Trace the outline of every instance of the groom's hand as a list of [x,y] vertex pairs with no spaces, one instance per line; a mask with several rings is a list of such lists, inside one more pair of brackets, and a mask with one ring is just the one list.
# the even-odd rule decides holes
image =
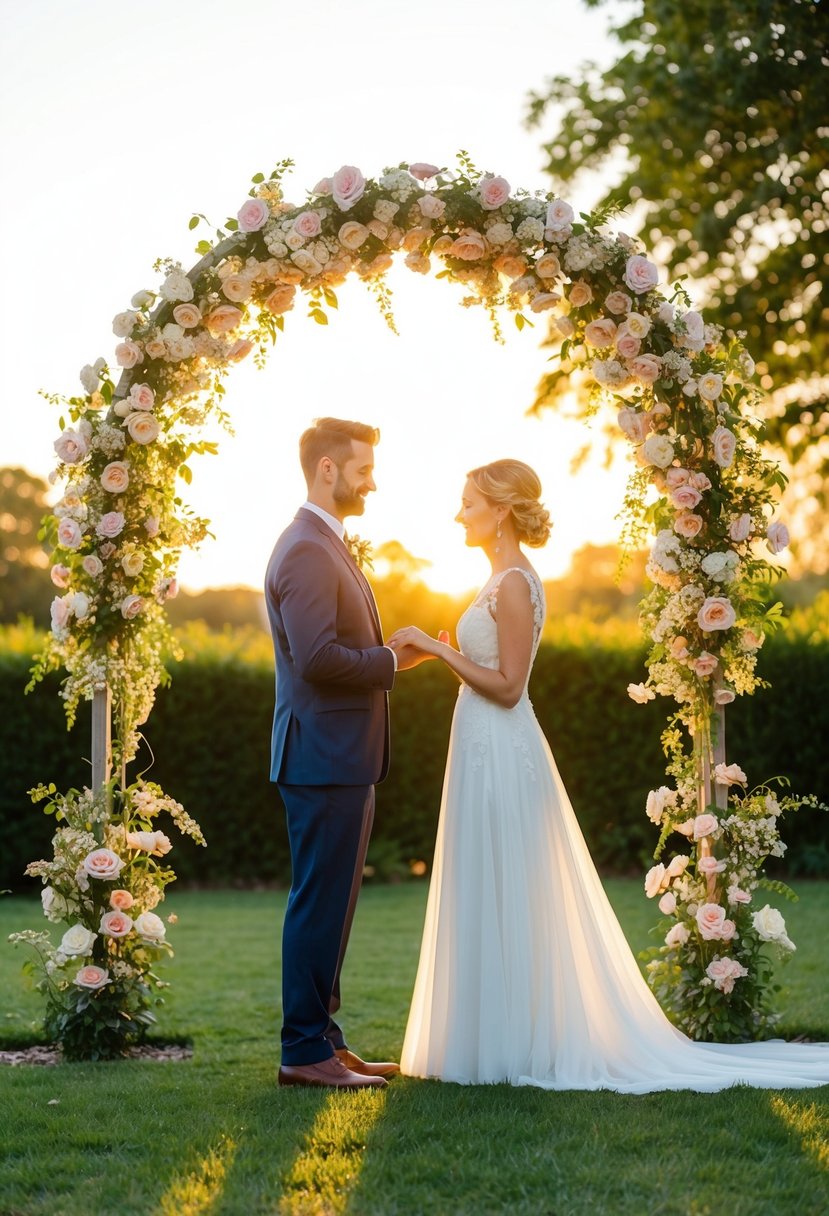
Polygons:
[[434,658],[435,656],[429,654],[415,646],[407,644],[393,646],[397,659],[397,670],[402,671],[410,669],[418,665],[423,662]]

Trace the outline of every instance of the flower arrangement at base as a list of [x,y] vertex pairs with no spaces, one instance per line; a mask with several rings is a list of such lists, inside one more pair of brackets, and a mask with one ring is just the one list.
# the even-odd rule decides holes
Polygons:
[[[664,937],[663,945],[644,951],[648,981],[663,1009],[687,1036],[702,1041],[739,1042],[765,1038],[780,1018],[773,1008],[772,976],[776,960],[786,962],[796,948],[788,935],[782,913],[761,899],[767,891],[794,901],[797,895],[786,885],[763,874],[768,857],[782,858],[786,847],[779,835],[779,819],[805,806],[824,810],[814,796],[777,796],[767,784],[731,798],[725,812],[712,805],[705,813],[686,817],[675,792],[664,786],[648,795],[647,814],[662,830],[655,864],[645,877],[645,895],[656,900],[663,919],[653,931]],[[667,864],[658,860],[671,834],[685,836],[693,851],[675,854]],[[720,766],[715,776],[721,784],[743,788],[747,777],[737,765]]]
[[43,880],[42,905],[47,920],[68,926],[56,946],[47,932],[24,931],[10,935],[10,941],[31,946],[37,954],[27,965],[46,1001],[44,1028],[50,1041],[60,1044],[67,1060],[105,1060],[123,1055],[127,1047],[141,1040],[156,1020],[153,1009],[164,1002],[160,992],[169,985],[154,972],[159,958],[174,953],[166,939],[167,926],[156,910],[175,875],[163,860],[173,847],[168,835],[152,825],[163,811],[171,817],[178,830],[204,845],[199,825],[153,783],[140,780],[117,794],[117,814],[110,804],[112,785],[94,793],[89,789],[58,794],[53,784],[31,790],[32,801],[48,800],[44,809],[62,823],[53,837],[53,860],[32,861],[25,872]]

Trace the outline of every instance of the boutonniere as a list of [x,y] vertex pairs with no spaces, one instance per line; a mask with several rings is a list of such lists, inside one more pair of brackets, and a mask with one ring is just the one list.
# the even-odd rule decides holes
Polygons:
[[370,542],[362,539],[357,535],[350,535],[346,533],[343,540],[352,558],[361,571],[366,568],[373,571],[372,546]]

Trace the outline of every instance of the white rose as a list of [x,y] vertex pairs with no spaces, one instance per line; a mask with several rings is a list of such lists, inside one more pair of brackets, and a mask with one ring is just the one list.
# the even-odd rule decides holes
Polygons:
[[154,441],[158,436],[160,429],[159,423],[155,416],[145,412],[137,411],[128,415],[125,423],[130,437],[139,444],[146,445]]
[[89,612],[90,608],[90,600],[87,594],[81,591],[74,593],[72,600],[72,609],[77,620],[85,619]]
[[567,203],[559,199],[555,199],[548,204],[545,221],[545,238],[549,240],[556,234],[566,231],[572,223],[574,218],[573,208]]
[[86,393],[91,394],[95,392],[98,388],[99,382],[99,376],[92,366],[87,364],[80,370],[80,381]]
[[81,924],[74,924],[63,934],[59,948],[62,954],[68,957],[83,957],[89,954],[98,935]]
[[140,937],[150,944],[158,944],[164,941],[166,933],[166,928],[160,917],[152,912],[144,911],[134,920],[134,929]]
[[777,554],[789,545],[790,538],[789,533],[785,524],[780,521],[776,521],[769,524],[767,531],[767,546],[772,554]]
[[139,831],[127,834],[127,843],[129,847],[145,851],[154,856],[164,856],[173,848],[172,843],[162,831]]
[[651,700],[655,699],[655,693],[643,683],[635,684],[631,683],[627,687],[628,696],[637,703],[644,704]]
[[142,310],[152,305],[156,297],[154,292],[146,289],[135,293],[130,301],[133,308],[141,309]]
[[763,940],[779,943],[789,950],[794,951],[796,947],[787,936],[785,922],[780,912],[769,905],[765,906],[754,913],[752,917],[752,924],[759,937]]
[[113,333],[120,338],[125,338],[129,336],[140,318],[138,313],[131,311],[124,311],[115,316],[112,323]]
[[194,296],[193,286],[185,273],[179,269],[171,272],[164,281],[161,288],[163,298],[171,302],[183,301],[188,302],[192,300]]
[[647,438],[642,446],[641,450],[647,463],[663,469],[668,467],[674,458],[675,454],[674,448],[668,439],[660,434],[652,434]]

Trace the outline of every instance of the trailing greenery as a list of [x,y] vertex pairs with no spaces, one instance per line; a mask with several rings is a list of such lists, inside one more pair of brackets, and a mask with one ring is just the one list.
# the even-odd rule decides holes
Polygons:
[[[175,1064],[137,1061],[2,1069],[0,1211],[28,1216],[148,1216],[252,1216],[350,1213],[354,1216],[532,1216],[554,1212],[566,1216],[726,1213],[730,1216],[819,1216],[826,1208],[825,1138],[829,1108],[828,1089],[770,1092],[740,1087],[718,1094],[662,1093],[638,1097],[603,1093],[554,1093],[498,1085],[473,1087],[397,1078],[382,1094],[330,1094],[276,1088],[279,928],[286,895],[266,892],[182,892],[172,889],[165,906],[178,916],[176,961],[161,968],[177,980],[165,1011],[165,1034],[192,1038],[193,1060]],[[425,883],[364,890],[358,907],[343,983],[345,1025],[354,1049],[375,1059],[398,1055],[412,988],[425,901]],[[824,946],[829,884],[804,883],[789,922],[800,947],[784,974],[782,1035],[829,1039]],[[0,1047],[32,1039],[31,1022],[41,1011],[41,999],[18,983],[21,953],[0,945]],[[634,950],[645,947],[653,912],[637,881],[613,880],[607,890]],[[0,900],[0,938],[37,914],[36,900]]]
[[[268,779],[269,742],[273,701],[273,669],[269,639],[255,632],[218,635],[195,629],[182,636],[186,659],[174,668],[171,688],[161,691],[131,776],[144,770],[199,820],[211,845],[206,851],[185,840],[177,841],[172,855],[179,878],[189,883],[240,883],[285,881],[289,873],[288,847],[278,795]],[[635,629],[565,620],[550,629],[537,659],[530,693],[598,866],[605,872],[640,871],[654,850],[654,833],[644,809],[647,794],[664,765],[659,742],[662,714],[655,702],[632,709],[624,688],[641,677],[644,649]],[[46,778],[62,788],[81,787],[89,778],[88,714],[67,733],[54,676],[27,698],[22,693],[36,640],[29,629],[4,630],[0,652],[0,823],[3,833],[0,886],[21,888],[26,864],[47,854],[54,824],[30,804],[26,791]],[[729,713],[729,742],[750,776],[784,774],[798,790],[829,801],[829,755],[824,743],[829,725],[829,641],[823,613],[796,614],[792,627],[763,648],[763,672],[773,687],[743,700]],[[391,697],[393,761],[390,776],[378,789],[377,815],[369,860],[378,879],[408,875],[411,863],[431,860],[456,683],[433,663],[400,675]],[[829,873],[825,817],[804,811],[784,833],[789,852],[778,870],[814,876]]]

